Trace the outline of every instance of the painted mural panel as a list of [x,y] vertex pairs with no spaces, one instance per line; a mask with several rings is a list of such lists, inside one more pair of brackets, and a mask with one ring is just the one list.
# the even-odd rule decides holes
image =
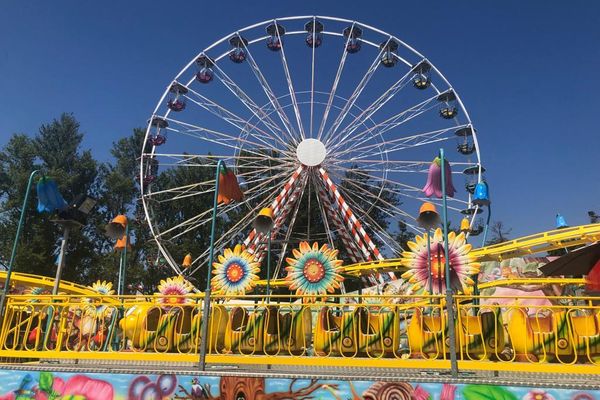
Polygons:
[[62,373],[42,371],[0,370],[0,400],[160,400],[164,399],[199,400],[304,400],[315,399],[350,400],[492,400],[600,400],[600,390],[549,389],[485,385],[371,381],[356,381],[321,379],[294,379],[234,376],[204,376],[165,374],[157,375]]

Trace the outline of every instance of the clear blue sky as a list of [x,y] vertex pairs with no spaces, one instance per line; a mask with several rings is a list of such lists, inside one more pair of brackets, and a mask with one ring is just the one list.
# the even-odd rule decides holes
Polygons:
[[4,145],[11,134],[17,132],[35,134],[39,126],[64,112],[73,112],[86,134],[85,143],[99,160],[108,160],[111,143],[146,121],[167,83],[197,52],[216,39],[243,26],[274,17],[317,14],[355,19],[394,34],[420,51],[435,63],[458,90],[478,130],[483,160],[493,197],[494,219],[500,219],[513,228],[512,237],[554,228],[554,213],[560,211],[571,225],[586,223],[588,209],[600,209],[599,165],[600,133],[598,126],[600,110],[600,1],[512,1],[492,2],[470,1],[419,2],[381,1],[176,1],[119,1],[87,2],[75,1],[31,2],[4,0],[0,12],[0,144]]

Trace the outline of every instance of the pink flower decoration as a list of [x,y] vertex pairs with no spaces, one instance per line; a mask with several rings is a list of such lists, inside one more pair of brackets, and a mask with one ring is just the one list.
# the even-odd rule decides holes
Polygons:
[[431,398],[429,392],[422,387],[418,385],[416,386],[412,395],[412,399],[417,400],[427,400]]
[[440,400],[454,400],[455,398],[455,393],[457,388],[455,385],[447,384],[443,384],[441,391],[440,398]]
[[8,393],[0,396],[0,400],[14,400],[15,398],[15,394],[14,392],[10,392]]
[[[441,177],[441,161],[439,157],[436,157],[431,164],[429,168],[427,182],[425,186],[422,190],[427,197],[431,197],[434,196],[438,198],[442,198]],[[456,192],[452,182],[452,174],[449,162],[445,160],[446,196],[453,197]]]
[[[83,375],[75,375],[67,380],[66,383],[59,377],[55,377],[53,383],[53,390],[61,396],[76,395],[84,396],[88,400],[114,400],[114,390],[112,384],[106,381],[93,379]],[[38,398],[36,394],[36,400],[45,400],[45,397]],[[46,394],[42,392],[37,392],[42,395]]]
[[555,397],[549,394],[545,391],[540,389],[535,389],[533,390],[532,390],[521,399],[526,400],[556,400]]

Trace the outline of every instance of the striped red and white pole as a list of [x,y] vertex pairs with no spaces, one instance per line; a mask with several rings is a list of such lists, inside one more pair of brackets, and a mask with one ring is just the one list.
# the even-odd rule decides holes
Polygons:
[[341,221],[331,202],[329,197],[325,191],[325,186],[319,184],[318,190],[318,194],[323,204],[324,209],[328,217],[333,223],[340,234],[340,238],[353,262],[358,262],[361,260],[360,251],[355,243],[350,236],[346,228]]
[[351,229],[358,232],[375,257],[380,260],[385,259],[380,253],[376,246],[358,220],[340,193],[336,186],[322,167],[319,171],[323,180],[329,189],[333,194],[338,206],[344,217],[344,219]]
[[[286,202],[289,194],[293,187],[297,183],[298,179],[304,168],[301,164],[294,172],[288,181],[284,186],[281,191],[273,201],[271,204],[271,207],[273,211],[273,215],[277,216],[282,205],[282,204]],[[253,247],[251,243],[255,242],[257,238],[257,233],[253,228],[246,239],[245,238],[244,244],[248,249],[249,252],[252,253]]]

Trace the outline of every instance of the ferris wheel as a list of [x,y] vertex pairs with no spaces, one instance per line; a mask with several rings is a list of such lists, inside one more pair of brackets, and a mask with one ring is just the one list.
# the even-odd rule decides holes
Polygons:
[[[237,30],[206,47],[187,64],[167,86],[149,120],[140,164],[141,198],[151,233],[168,264],[178,273],[192,275],[208,263],[207,233],[211,223],[210,200],[214,194],[217,159],[238,176],[245,199],[220,206],[215,253],[242,242],[259,261],[265,256],[265,237],[253,230],[252,224],[260,208],[272,207],[275,222],[270,238],[281,242],[276,272],[280,269],[289,243],[297,239],[315,240],[343,247],[349,263],[395,256],[402,251],[395,238],[399,226],[421,232],[415,220],[421,202],[430,200],[422,192],[428,169],[440,146],[446,149],[458,193],[447,203],[451,220],[468,217],[472,226],[480,209],[470,201],[477,183],[482,181],[482,168],[476,131],[457,92],[430,60],[395,36],[360,22],[323,16],[299,16],[269,20]],[[188,252],[193,255],[184,272],[180,261]],[[318,216],[323,232],[318,231],[311,223]],[[297,226],[301,214],[307,223]]]

